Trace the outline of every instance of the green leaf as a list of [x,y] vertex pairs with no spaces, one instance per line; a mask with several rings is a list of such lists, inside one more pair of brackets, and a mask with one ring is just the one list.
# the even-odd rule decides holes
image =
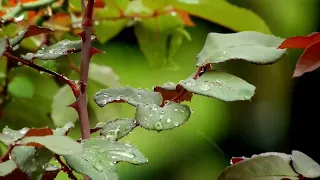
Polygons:
[[111,0],[104,0],[104,1],[107,6],[103,8],[100,8],[96,10],[96,20],[107,18],[113,18],[111,17],[117,18],[121,16],[120,11],[120,9],[123,13],[130,2],[130,0],[115,0],[117,1]]
[[175,15],[168,14],[160,16],[153,18],[145,19],[134,26],[135,35],[136,35],[140,48],[152,67],[163,67],[167,64],[168,58],[168,48],[167,46],[171,35],[175,33],[177,29],[183,28],[183,24],[181,20]]
[[106,87],[111,87],[118,86],[120,85],[119,80],[119,78],[111,68],[107,66],[95,64],[96,63],[90,63],[89,71],[89,75],[90,80],[92,80]]
[[161,107],[154,105],[146,105],[142,104],[137,107],[137,109],[135,117],[140,126],[147,129],[151,130],[155,130],[159,131],[172,129],[181,125],[186,122],[189,118],[191,114],[190,108],[186,105],[184,105],[176,103],[170,103],[163,106],[165,107]]
[[[127,26],[128,22],[128,20],[126,19],[123,19],[119,20],[115,20],[117,21],[109,20],[104,20],[98,21],[94,24],[95,34],[97,37],[100,43],[105,43],[120,33],[122,29],[123,29]],[[108,31],[105,30],[108,29]]]
[[139,104],[153,104],[160,105],[162,101],[162,98],[160,93],[147,90],[137,89],[132,88],[128,86],[125,87],[111,88],[103,90],[100,91],[95,94],[94,99],[97,104],[101,107],[102,107],[109,103],[117,101],[124,101],[130,104],[131,105],[136,106]]
[[71,88],[67,85],[63,85],[56,94],[53,99],[51,115],[52,120],[55,126],[59,126],[59,127],[63,126],[67,123],[70,122],[74,122],[78,119],[78,115],[76,111],[71,107],[66,107],[69,105],[75,102],[77,100],[76,99],[73,94]]
[[90,63],[89,71],[88,90],[88,97],[90,97],[88,100],[89,106],[93,111],[93,116],[89,115],[92,121],[93,122],[95,118],[96,118],[98,122],[105,122],[112,119],[119,117],[121,105],[119,104],[111,104],[105,108],[101,108],[97,106],[93,98],[94,96],[99,90],[107,88],[120,86],[119,78],[110,67],[103,65],[98,64]]
[[[271,34],[270,30],[264,21],[256,14],[253,11],[233,5],[227,1],[223,0],[214,0],[216,1],[208,0],[169,0],[167,4],[172,4],[175,8],[186,11],[192,15],[202,18],[229,28],[235,31],[256,31],[264,33]],[[160,2],[165,0],[159,0]],[[148,1],[153,1],[151,0],[145,0]]]
[[270,35],[263,34],[258,32],[248,31],[243,32],[235,33],[224,34],[216,33],[209,33],[203,48],[197,56],[197,67],[205,65],[209,63],[218,63],[223,62],[234,59],[239,59],[248,61],[252,63],[259,64],[269,64],[274,63],[285,53],[286,49],[277,49],[284,39]]
[[5,39],[0,39],[0,59],[5,51],[6,51],[7,47],[7,40]]
[[287,178],[290,179],[299,179],[298,174],[294,172],[290,165],[286,160],[279,156],[273,155],[267,156],[259,156],[253,157],[249,159],[244,160],[228,167],[221,173],[217,180],[233,180],[237,179],[246,180],[279,180]]
[[29,175],[30,179],[38,180],[42,180],[41,179],[45,170],[53,156],[52,152],[45,148],[41,148],[36,150],[36,148],[28,146],[16,146],[12,151],[12,159],[16,162],[18,166],[21,170]]
[[26,137],[21,140],[21,144],[36,143],[40,144],[44,146],[56,154],[61,155],[68,155],[82,153],[82,149],[83,150],[81,145],[69,137],[67,136],[60,136],[49,135],[45,136],[42,136]]
[[10,158],[10,160],[0,163],[0,177],[1,177],[5,176],[9,174],[17,168],[17,164],[12,160]]
[[8,146],[19,139],[23,137],[29,130],[29,128],[24,128],[18,131],[10,129],[9,127],[5,127],[0,135],[0,141],[1,141]]
[[107,157],[103,152],[103,150],[98,148],[94,148],[90,146],[85,146],[84,144],[83,149],[84,147],[84,152],[81,154],[64,156],[65,159],[67,163],[71,168],[79,173],[86,175],[87,175],[93,180],[117,180],[119,179],[116,173],[116,169],[115,165],[112,161],[111,158]]
[[91,148],[98,148],[100,151],[100,153],[104,154],[111,158],[114,163],[119,162],[127,162],[133,164],[143,164],[148,162],[148,160],[140,151],[133,147],[129,144],[122,144],[118,142],[112,142],[108,140],[98,139],[90,139],[85,141],[84,146],[84,147]]
[[180,47],[183,41],[183,39],[184,37],[191,41],[191,37],[189,33],[184,29],[182,28],[178,28],[180,29],[176,29],[176,31],[171,35],[170,40],[168,56],[169,60],[170,59],[175,55],[177,51]]
[[35,53],[28,53],[25,55],[21,55],[22,58],[26,60],[32,60],[35,58],[41,59],[44,60],[53,60],[65,55],[67,55],[67,54],[80,51],[82,46],[82,41],[80,40],[71,41],[71,40],[66,39],[61,41],[60,41],[50,46],[43,45],[40,50],[39,50]]
[[17,76],[12,79],[13,80],[9,83],[8,87],[8,91],[12,96],[20,98],[31,98],[34,96],[35,90],[34,86],[31,80],[26,76]]
[[112,141],[116,141],[122,138],[130,133],[137,125],[135,119],[117,119],[115,120],[106,122],[100,133],[101,136],[103,136]]
[[206,72],[201,76],[195,80],[191,77],[186,80],[180,82],[179,84],[183,86],[187,91],[197,94],[216,98],[225,101],[248,100],[254,95],[255,87],[240,78],[230,74],[215,70],[210,71]]
[[307,178],[316,178],[320,177],[320,165],[311,158],[305,154],[299,151],[292,151],[292,164],[296,172]]

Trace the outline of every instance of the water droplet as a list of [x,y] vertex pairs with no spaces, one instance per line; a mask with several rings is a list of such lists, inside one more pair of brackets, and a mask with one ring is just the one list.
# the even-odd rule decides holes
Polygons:
[[210,90],[210,86],[204,83],[200,85],[200,90],[205,91],[206,91]]
[[175,112],[179,111],[177,110],[179,109],[174,109]]
[[24,19],[24,13],[21,14],[21,15],[15,18],[14,18],[16,22],[20,21]]
[[23,64],[20,62],[17,63],[19,66]]
[[166,83],[162,86],[169,87],[176,86],[176,84],[172,82],[168,82]]
[[43,71],[39,71],[40,75],[41,74],[45,73]]
[[99,171],[102,171],[103,170],[103,166],[99,163],[97,163],[93,166]]
[[180,125],[179,124],[176,120],[176,122],[174,122],[174,124],[176,127]]
[[153,117],[153,114],[149,114],[149,117]]
[[[118,155],[128,158],[134,158],[135,156],[135,155],[129,152],[117,151],[108,151],[109,153]],[[117,157],[113,156],[110,158],[114,159]]]
[[193,79],[190,79],[186,80],[186,85],[191,86],[195,86],[196,85],[196,81]]
[[166,105],[170,103],[170,100],[165,100],[164,103]]
[[168,123],[172,122],[171,121],[170,117],[169,120],[168,118],[166,122]]
[[160,115],[159,118],[162,119],[163,117],[163,115]]
[[158,122],[156,123],[155,124],[155,129],[159,131],[161,131],[163,128],[162,124],[160,123],[162,122]]

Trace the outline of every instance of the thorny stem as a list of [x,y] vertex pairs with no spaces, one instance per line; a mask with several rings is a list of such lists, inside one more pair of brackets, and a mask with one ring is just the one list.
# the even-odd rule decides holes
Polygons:
[[[87,102],[87,86],[89,66],[89,62],[92,55],[90,51],[91,51],[91,36],[93,32],[92,27],[92,17],[94,4],[94,0],[81,0],[83,17],[82,18],[82,33],[80,34],[82,37],[82,49],[81,54],[80,77],[80,95],[78,99],[78,104],[79,112],[78,110],[79,115],[82,138],[83,139],[91,138],[90,137],[90,128],[88,115]],[[83,180],[90,180],[89,176],[85,176]]]
[[55,154],[54,157],[58,162],[61,166],[62,167],[62,171],[63,171],[68,174],[68,177],[72,180],[77,180],[77,178],[73,173],[71,169],[62,161],[59,155]]

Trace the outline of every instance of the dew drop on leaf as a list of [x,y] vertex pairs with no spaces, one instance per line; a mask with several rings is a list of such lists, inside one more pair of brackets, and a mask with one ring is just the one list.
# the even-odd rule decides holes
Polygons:
[[210,90],[210,86],[206,84],[203,83],[202,85],[201,83],[200,90],[206,91]]
[[162,122],[158,122],[156,123],[155,124],[155,129],[159,131],[161,131],[163,128],[162,124],[160,123]]

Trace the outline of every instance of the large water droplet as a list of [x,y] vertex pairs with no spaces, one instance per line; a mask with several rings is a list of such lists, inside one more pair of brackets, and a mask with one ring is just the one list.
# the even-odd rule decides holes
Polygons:
[[156,123],[155,124],[155,129],[159,131],[161,131],[163,128],[162,124],[160,123],[162,122],[158,122]]
[[171,119],[169,117],[166,122],[169,123],[171,122]]
[[200,85],[200,90],[205,91],[206,91],[210,90],[210,86],[204,83]]

